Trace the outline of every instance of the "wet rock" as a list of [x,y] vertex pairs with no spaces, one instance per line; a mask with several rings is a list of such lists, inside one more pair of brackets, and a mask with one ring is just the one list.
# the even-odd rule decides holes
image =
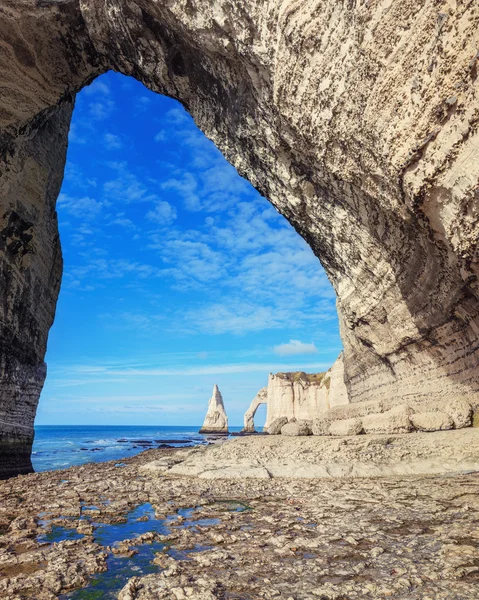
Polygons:
[[[455,431],[401,435],[357,436],[345,440],[328,437],[289,438],[283,436],[245,437],[194,453],[190,450],[150,450],[126,461],[124,469],[115,469],[114,462],[69,468],[67,483],[57,486],[61,473],[41,473],[0,483],[0,513],[10,516],[6,521],[35,518],[47,508],[51,524],[76,527],[77,519],[65,519],[65,511],[78,515],[82,507],[98,507],[102,513],[85,516],[95,522],[124,522],[135,505],[151,501],[156,514],[166,517],[169,532],[153,532],[149,522],[128,520],[129,537],[118,544],[127,557],[124,561],[141,569],[132,550],[144,544],[160,543],[164,546],[153,558],[158,572],[123,581],[117,592],[120,598],[138,600],[170,600],[183,593],[186,598],[293,598],[301,600],[316,598],[364,598],[477,600],[479,530],[476,521],[479,493],[477,474],[450,473],[446,476],[391,476],[391,465],[410,465],[413,458],[427,457],[430,472],[433,459],[449,462],[456,461],[461,444],[463,456],[478,456],[479,432],[472,428]],[[53,543],[39,542],[36,536],[23,540],[17,534],[31,530],[19,520],[18,527],[5,531],[0,539],[0,597],[9,600],[52,600],[77,586],[86,587],[94,574],[105,570],[110,550],[94,542],[92,537]],[[149,462],[167,457],[198,457],[218,470],[247,463],[281,465],[292,460],[289,477],[211,479],[155,473],[142,467]],[[381,479],[344,477],[339,466],[351,467],[361,460],[372,469],[376,465],[387,464]],[[300,479],[300,468],[315,468],[320,461],[327,461],[331,472],[336,468],[336,478]],[[84,596],[96,591],[93,587],[82,592]],[[145,532],[135,536],[134,526]],[[46,526],[42,520],[37,530],[43,531]],[[112,553],[119,551],[112,543]]]
[[92,525],[89,521],[85,520],[82,520],[78,522],[77,527],[77,532],[81,534],[88,535],[92,535],[94,530],[93,526]]

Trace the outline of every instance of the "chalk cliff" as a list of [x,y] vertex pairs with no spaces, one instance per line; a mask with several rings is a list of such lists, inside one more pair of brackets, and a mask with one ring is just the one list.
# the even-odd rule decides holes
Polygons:
[[289,420],[310,421],[317,419],[331,408],[349,403],[346,387],[344,381],[344,372],[342,353],[326,373],[312,374],[307,374],[303,372],[294,372],[270,374],[267,387],[260,389],[244,416],[244,432],[255,432],[254,419],[255,412],[261,404],[266,404],[267,412],[264,428],[266,432],[274,422],[282,418]]
[[228,420],[225,409],[222,396],[217,385],[215,384],[213,389],[213,393],[208,403],[208,407],[204,422],[199,432],[203,434],[228,434]]
[[150,89],[179,99],[224,155],[288,219],[321,260],[336,291],[344,353],[344,377],[351,403],[382,398],[447,399],[479,395],[479,316],[478,187],[479,3],[447,0],[342,2],[335,0],[275,0],[219,0],[215,2],[132,0],[2,0],[0,16],[2,92],[0,98],[0,438],[2,475],[31,469],[29,458],[37,402],[45,375],[44,356],[49,328],[53,321],[62,268],[55,204],[63,173],[69,123],[76,92],[110,68],[139,79]]

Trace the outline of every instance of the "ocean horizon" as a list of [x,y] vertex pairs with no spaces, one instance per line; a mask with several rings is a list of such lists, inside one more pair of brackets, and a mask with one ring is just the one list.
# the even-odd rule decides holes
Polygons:
[[[36,472],[64,469],[72,466],[116,460],[118,461],[135,455],[147,449],[162,447],[183,447],[205,444],[208,436],[198,433],[201,426],[119,425],[36,425],[32,454],[32,464]],[[241,430],[241,426],[230,426],[230,432],[237,432]]]

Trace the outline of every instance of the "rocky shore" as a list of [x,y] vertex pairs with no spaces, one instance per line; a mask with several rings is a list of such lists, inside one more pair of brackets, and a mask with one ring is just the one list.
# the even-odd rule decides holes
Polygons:
[[[256,453],[259,461],[290,446],[289,461],[300,455],[305,463],[315,461],[313,448],[303,439],[301,448],[293,449],[296,439],[251,436],[195,452],[190,449],[154,449],[119,463],[90,464],[65,470],[20,476],[0,483],[0,596],[6,600],[70,598],[118,598],[122,600],[139,600],[195,598],[199,600],[272,598],[301,599],[392,598],[414,600],[476,599],[479,579],[479,474],[454,472],[440,475],[355,478],[342,475],[327,478],[261,477],[211,478],[175,475],[173,467],[192,460],[207,462]],[[474,452],[479,439],[476,429],[442,433],[434,442],[444,457],[453,447]],[[383,462],[390,446],[406,461],[406,446],[397,441],[363,436],[369,445],[370,465]],[[343,438],[317,448],[325,457],[346,455],[351,439]],[[421,437],[431,441],[437,433]],[[414,453],[419,454],[419,435]],[[257,452],[261,441],[263,454]],[[460,440],[458,434],[470,436]]]

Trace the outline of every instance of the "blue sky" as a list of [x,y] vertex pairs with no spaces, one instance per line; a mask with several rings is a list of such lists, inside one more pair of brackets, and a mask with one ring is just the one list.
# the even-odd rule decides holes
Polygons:
[[266,384],[269,372],[289,370],[322,371],[332,364],[341,349],[334,293],[317,258],[282,216],[244,180],[200,131],[178,102],[150,92],[134,79],[108,72],[78,95],[72,124],[65,177],[58,203],[59,224],[64,256],[63,284],[47,350],[48,375],[37,414],[37,424],[92,424],[201,425],[214,383],[220,385],[231,425],[242,424],[242,415],[259,388]]

